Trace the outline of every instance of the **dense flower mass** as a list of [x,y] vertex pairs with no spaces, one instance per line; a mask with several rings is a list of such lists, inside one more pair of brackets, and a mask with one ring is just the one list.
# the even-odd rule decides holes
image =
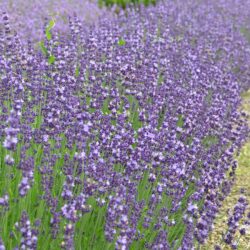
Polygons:
[[97,1],[88,1],[66,0],[45,0],[41,1],[37,0],[9,0],[5,1],[0,1],[0,11],[6,11],[11,14],[9,18],[12,24],[12,29],[18,32],[19,37],[23,43],[27,43],[28,40],[32,40],[34,42],[39,42],[43,37],[43,27],[46,20],[55,19],[57,20],[55,29],[57,29],[61,33],[67,33],[68,29],[68,16],[76,13],[80,20],[90,25],[98,21],[99,18],[105,15],[105,16],[111,18],[113,13],[107,11],[104,7],[102,9],[98,8]]
[[[113,249],[193,249],[204,243],[212,229],[214,220],[222,202],[229,193],[234,182],[237,163],[234,158],[249,134],[246,114],[239,111],[241,91],[250,87],[250,51],[248,41],[249,37],[250,1],[244,1],[244,7],[237,1],[178,1],[163,1],[155,7],[132,9],[111,19],[104,15],[97,25],[88,26],[80,21],[77,13],[68,17],[70,32],[63,33],[54,29],[54,21],[45,23],[45,35],[40,44],[40,52],[30,40],[24,47],[18,33],[12,31],[7,12],[2,13],[0,36],[0,126],[1,185],[0,189],[1,229],[0,249]],[[236,224],[244,212],[248,201],[240,199],[229,222],[231,237]]]

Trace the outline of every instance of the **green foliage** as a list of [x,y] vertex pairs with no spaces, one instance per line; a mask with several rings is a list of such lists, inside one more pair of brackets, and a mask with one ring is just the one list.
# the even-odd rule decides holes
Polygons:
[[139,119],[139,104],[136,98],[132,95],[128,95],[127,97],[130,104],[129,118],[129,122],[131,123],[134,130],[136,131],[140,128],[142,127],[142,123]]
[[246,40],[250,43],[250,30],[249,29],[245,27],[241,27],[240,29],[240,33],[244,36]]
[[78,77],[80,73],[80,67],[78,65],[75,70],[75,76]]
[[123,8],[124,9],[130,4],[136,5],[141,4],[145,4],[143,5],[147,6],[151,4],[155,5],[157,1],[158,0],[99,0],[98,2],[101,7],[104,5],[108,6],[117,5]]
[[125,40],[121,38],[122,39],[119,39],[118,44],[119,46],[123,46],[127,43],[126,42]]
[[203,138],[202,143],[207,149],[208,149],[214,145],[216,145],[218,142],[218,137],[215,135],[207,135],[207,136]]
[[50,32],[55,25],[55,21],[54,20],[50,20],[50,21],[46,28],[45,32],[47,40],[51,40],[52,36],[51,32]]
[[46,47],[45,46],[44,41],[40,41],[39,44],[39,46],[43,54],[43,55],[47,56],[48,55],[48,51]]
[[182,128],[184,125],[184,119],[182,115],[180,115],[178,116],[177,127],[178,127]]
[[[50,52],[49,51],[47,47],[46,49],[45,42],[43,40],[38,43],[40,49],[45,57],[47,57],[48,62],[50,65],[54,63],[56,59],[54,55]],[[55,26],[55,22],[52,18],[48,24],[45,30],[45,34],[48,41],[50,41],[52,39],[52,35],[51,31],[54,26]]]
[[55,61],[55,56],[54,55],[50,55],[48,61],[49,64],[53,64]]

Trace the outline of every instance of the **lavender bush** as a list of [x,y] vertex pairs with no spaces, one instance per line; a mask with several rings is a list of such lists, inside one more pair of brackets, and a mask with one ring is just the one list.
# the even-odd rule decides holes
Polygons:
[[20,0],[11,0],[7,1],[0,1],[0,7],[1,11],[6,11],[11,14],[9,18],[12,24],[12,29],[18,32],[18,35],[22,43],[27,43],[28,39],[34,42],[38,42],[43,39],[44,34],[43,29],[45,23],[52,19],[56,20],[56,24],[54,28],[62,34],[67,33],[68,29],[68,16],[76,13],[80,20],[85,22],[88,26],[93,24],[97,22],[100,17],[104,16],[112,18],[112,12],[108,12],[104,7],[102,9],[98,8],[97,1],[93,1],[59,0],[45,0],[41,1],[35,0],[28,0],[24,1]]
[[1,232],[0,249],[180,249],[196,249],[205,242],[212,228],[214,219],[234,182],[237,163],[234,158],[249,134],[245,113],[238,111],[241,92],[249,87],[250,50],[247,38],[249,30],[249,14],[246,6],[250,6],[250,1],[244,1],[245,7],[233,1],[213,1],[198,3],[178,0],[161,2],[158,6],[123,12],[113,19],[103,17],[97,25],[87,26],[74,15],[69,16],[69,32],[59,34],[54,27],[54,20],[48,21],[44,28],[45,35],[40,44],[40,52],[34,49],[35,45],[29,42],[24,47],[17,33],[11,31],[8,14],[4,12],[2,16],[0,39],[0,141],[1,171],[0,180]]

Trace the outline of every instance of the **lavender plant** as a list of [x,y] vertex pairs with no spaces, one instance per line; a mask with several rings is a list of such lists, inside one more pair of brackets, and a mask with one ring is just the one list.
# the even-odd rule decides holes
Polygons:
[[1,11],[6,11],[11,14],[9,18],[12,24],[12,29],[17,31],[20,39],[22,43],[27,43],[29,39],[33,42],[38,42],[44,38],[43,33],[44,35],[43,25],[53,18],[56,19],[56,24],[55,29],[59,31],[61,35],[68,32],[68,15],[72,15],[76,13],[81,21],[83,21],[89,25],[98,22],[99,17],[105,16],[111,18],[113,16],[112,12],[108,12],[104,6],[101,10],[98,6],[97,1],[93,1],[89,0],[85,1],[59,0],[46,0],[42,1],[34,0],[30,1],[12,0],[8,1],[0,0],[0,7]]
[[[167,1],[154,7],[144,8],[138,14],[133,8],[129,13],[121,12],[114,19],[104,18],[96,25],[85,27],[75,14],[69,17],[69,32],[57,33],[51,22],[45,25],[45,35],[38,53],[30,41],[24,47],[17,34],[11,31],[8,14],[2,13],[0,59],[0,141],[1,171],[0,180],[1,237],[0,244],[2,249],[170,249],[193,249],[204,243],[212,228],[214,219],[234,182],[236,164],[234,157],[250,133],[246,123],[246,114],[238,111],[241,100],[239,94],[249,86],[249,45],[242,32],[242,26],[248,28],[249,12],[238,3],[212,0],[209,4],[178,0],[174,2]],[[241,9],[233,8],[235,3]]]

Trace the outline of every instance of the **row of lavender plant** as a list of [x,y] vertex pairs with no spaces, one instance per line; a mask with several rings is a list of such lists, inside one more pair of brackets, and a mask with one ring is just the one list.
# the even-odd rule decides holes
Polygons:
[[31,43],[23,47],[16,33],[10,31],[8,14],[3,14],[3,29],[1,33],[0,61],[1,171],[1,249],[187,249],[203,244],[212,228],[213,221],[234,180],[237,163],[233,158],[248,135],[245,114],[238,111],[241,90],[249,87],[249,51],[246,39],[248,13],[242,9],[240,14],[232,10],[233,2],[215,1],[195,5],[193,1],[166,1],[155,7],[141,8],[139,13],[132,9],[129,14],[121,12],[117,18],[104,18],[95,26],[84,26],[75,15],[69,19],[70,35],[60,35],[53,31],[54,22],[50,22],[45,31],[46,35],[40,45],[42,52],[37,54]]
[[35,0],[9,0],[7,1],[0,1],[0,10],[5,11],[12,14],[9,17],[12,25],[12,29],[18,31],[18,35],[22,43],[27,43],[28,39],[35,43],[40,41],[43,37],[43,26],[46,18],[47,20],[56,19],[57,21],[56,29],[57,27],[60,31],[60,34],[67,32],[68,26],[68,15],[73,15],[71,14],[76,13],[80,20],[85,22],[88,25],[90,25],[97,22],[100,17],[105,16],[111,18],[113,16],[112,12],[108,12],[105,7],[99,8],[98,7],[97,1],[93,1],[89,0],[85,1],[65,0],[45,0],[41,1]]

